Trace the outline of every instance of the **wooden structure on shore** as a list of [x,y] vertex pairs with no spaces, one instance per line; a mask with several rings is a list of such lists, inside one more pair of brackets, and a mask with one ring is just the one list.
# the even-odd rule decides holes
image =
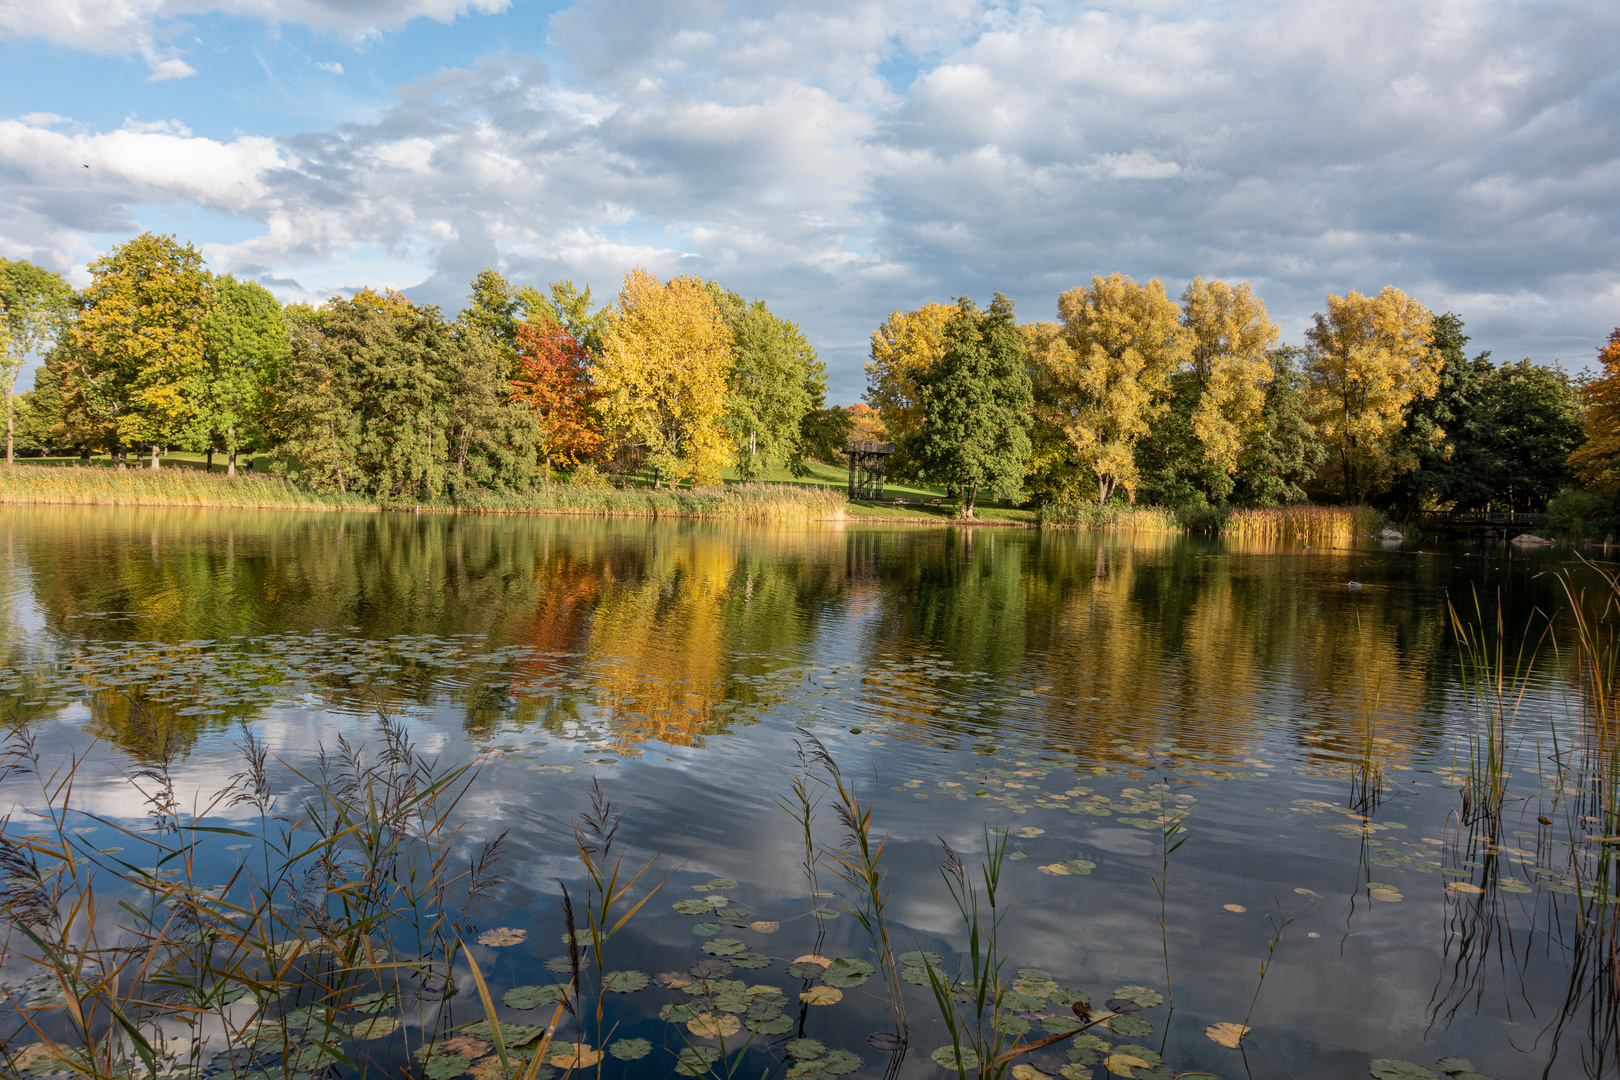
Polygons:
[[861,440],[855,440],[848,443],[844,449],[849,461],[848,499],[880,500],[883,496],[883,483],[887,460],[895,451],[895,444],[891,443]]
[[1404,521],[1425,531],[1479,535],[1487,538],[1504,537],[1510,538],[1519,534],[1532,531],[1543,523],[1545,515],[1540,513],[1499,511],[1415,511]]

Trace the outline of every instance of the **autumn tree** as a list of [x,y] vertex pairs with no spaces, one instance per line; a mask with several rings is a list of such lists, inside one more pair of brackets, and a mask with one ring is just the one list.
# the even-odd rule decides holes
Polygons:
[[[956,313],[953,306],[932,302],[907,312],[896,310],[871,334],[870,360],[865,364],[866,382],[865,402],[877,411],[890,437],[899,446],[907,445],[910,438],[920,432],[925,420],[920,398],[919,378],[942,358],[945,346],[944,335],[945,323]],[[889,465],[895,475],[909,475],[915,472],[915,465],[902,450]]]
[[689,478],[694,485],[715,484],[731,455],[724,425],[727,383],[732,361],[732,336],[704,283],[692,278],[674,278],[666,284],[639,267],[626,274],[619,296],[617,315],[602,332],[603,350],[592,377],[599,396],[596,409],[607,425],[640,451],[653,473],[655,487]]
[[1418,464],[1399,444],[1406,406],[1415,398],[1432,396],[1437,387],[1442,360],[1430,346],[1434,319],[1425,307],[1396,288],[1386,287],[1376,296],[1365,296],[1352,290],[1346,296],[1328,296],[1326,314],[1318,313],[1307,333],[1306,369],[1311,383],[1316,426],[1337,456],[1346,502],[1362,501],[1388,484],[1396,476]]
[[596,395],[591,380],[592,352],[558,323],[549,320],[524,322],[518,327],[516,341],[519,352],[518,371],[510,382],[510,397],[530,409],[537,429],[537,448],[544,461],[545,475],[549,476],[554,462],[573,468],[591,458],[603,441],[591,409]]
[[124,243],[88,266],[94,279],[83,295],[83,308],[71,331],[71,361],[80,367],[72,381],[84,412],[106,425],[106,436],[114,443],[144,444],[151,447],[151,468],[158,468],[161,447],[182,440],[195,429],[206,366],[206,320],[214,306],[214,286],[200,254],[190,245],[148,232]]
[[197,401],[197,423],[211,459],[216,442],[227,453],[227,475],[235,476],[238,451],[263,414],[265,390],[277,382],[280,367],[291,349],[291,337],[279,303],[264,287],[253,281],[238,281],[228,274],[214,280],[215,304],[204,323],[206,352]]
[[1168,377],[1191,358],[1191,336],[1181,322],[1180,311],[1157,278],[1143,284],[1119,273],[1064,292],[1059,299],[1060,324],[1038,323],[1026,328],[1035,374],[1035,419],[1049,431],[1037,441],[1043,444],[1046,466],[1074,468],[1093,477],[1098,501],[1105,504],[1117,489],[1134,494],[1139,479],[1135,450],[1155,419],[1167,412]]
[[927,421],[907,439],[907,450],[931,478],[959,492],[960,516],[971,518],[980,490],[996,498],[1016,498],[1021,489],[1030,448],[1028,433],[1032,397],[1024,336],[1014,320],[1012,302],[997,292],[988,310],[979,310],[968,297],[961,297],[944,327],[944,348],[938,361],[916,377],[918,400]]
[[29,354],[36,353],[57,338],[73,307],[73,290],[60,275],[25,261],[0,258],[0,384],[4,390],[6,402],[6,463],[14,465],[14,402],[16,382],[22,364]]
[[1280,337],[1279,329],[1267,314],[1264,301],[1254,295],[1248,282],[1233,286],[1221,281],[1196,277],[1182,295],[1182,323],[1190,337],[1189,365],[1197,390],[1198,401],[1192,411],[1191,425],[1205,460],[1229,475],[1237,470],[1240,452],[1259,420],[1271,371],[1270,353]]
[[1608,497],[1612,502],[1620,501],[1620,327],[1610,333],[1606,345],[1597,351],[1602,374],[1584,384],[1583,395],[1586,409],[1584,424],[1586,442],[1571,453],[1569,461],[1581,483],[1588,488]]

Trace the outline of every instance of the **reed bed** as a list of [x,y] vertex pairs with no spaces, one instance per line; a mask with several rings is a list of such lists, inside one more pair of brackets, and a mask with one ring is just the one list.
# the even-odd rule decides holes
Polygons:
[[1042,508],[1038,524],[1044,528],[1067,528],[1159,533],[1179,532],[1184,528],[1174,511],[1165,508],[1088,504],[1069,504]]
[[285,479],[265,476],[228,477],[182,468],[120,470],[107,467],[55,467],[20,465],[0,470],[0,504],[28,504],[360,511],[395,509],[430,511],[720,520],[765,524],[791,524],[844,519],[846,500],[841,490],[820,486],[752,483],[700,489],[623,489],[555,483],[526,493],[481,493],[426,502],[381,502],[354,495],[312,493]]
[[102,466],[58,467],[19,464],[0,470],[0,504],[26,504],[189,507],[198,508],[328,510],[372,509],[365,500],[350,496],[327,496],[308,492],[283,479],[266,476],[240,476],[232,478],[183,468],[145,469],[138,468],[120,469]]
[[1384,517],[1378,510],[1364,506],[1318,506],[1301,504],[1291,506],[1245,509],[1232,512],[1220,525],[1218,531],[1223,536],[1242,539],[1277,541],[1301,540],[1312,546],[1346,542],[1356,538],[1372,536],[1383,527]]

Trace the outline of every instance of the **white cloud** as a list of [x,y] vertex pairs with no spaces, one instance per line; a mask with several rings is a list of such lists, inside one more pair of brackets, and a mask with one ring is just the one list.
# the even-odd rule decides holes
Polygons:
[[335,75],[344,75],[344,69],[341,63],[334,61],[327,62],[316,62],[315,67],[320,70]]
[[[1595,1],[1531,10],[1505,0],[1425,4],[1332,0],[1210,9],[1201,4],[1003,9],[957,0],[708,7],[636,0],[586,0],[552,20],[558,80],[540,59],[509,54],[406,84],[383,114],[325,131],[220,142],[165,129],[63,134],[59,116],[0,122],[0,236],[12,248],[77,263],[94,235],[136,230],[143,204],[184,201],[261,224],[261,236],[207,248],[217,266],[275,278],[300,295],[368,282],[419,283],[416,294],[455,306],[473,272],[492,263],[535,280],[570,275],[611,291],[628,265],[716,276],[800,320],[829,357],[841,397],[857,394],[866,331],[893,306],[1003,289],[1028,317],[1048,317],[1056,293],[1099,272],[1163,277],[1174,289],[1197,273],[1252,280],[1294,337],[1327,293],[1395,284],[1468,318],[1478,348],[1582,362],[1614,321],[1620,285],[1620,122],[1607,43],[1620,34],[1620,12]],[[341,32],[384,19],[381,6],[302,3],[275,10]],[[388,18],[449,17],[502,5],[428,1],[388,9]],[[231,10],[272,19],[269,2]],[[151,4],[147,21],[182,9]]]
[[151,72],[146,81],[151,82],[159,82],[187,78],[196,74],[196,70],[184,61],[177,58],[169,58],[154,63]]

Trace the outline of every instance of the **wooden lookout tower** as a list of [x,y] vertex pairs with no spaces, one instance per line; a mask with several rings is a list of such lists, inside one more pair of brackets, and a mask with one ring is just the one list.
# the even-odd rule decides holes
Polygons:
[[883,495],[883,482],[887,460],[895,451],[895,445],[891,443],[861,440],[848,442],[844,450],[849,460],[848,498],[853,499],[881,499]]

